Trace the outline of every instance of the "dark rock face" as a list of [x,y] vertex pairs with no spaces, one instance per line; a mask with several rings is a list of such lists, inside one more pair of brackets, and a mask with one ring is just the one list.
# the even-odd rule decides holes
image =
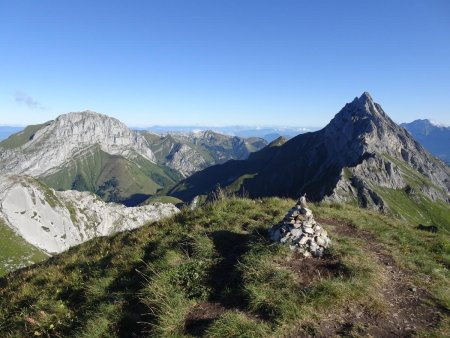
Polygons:
[[273,196],[286,196],[297,198],[305,191],[311,200],[347,201],[356,199],[361,206],[384,210],[386,205],[375,188],[405,189],[408,185],[404,172],[410,170],[427,183],[421,191],[424,195],[434,200],[449,201],[450,187],[450,168],[432,156],[401,127],[394,123],[377,103],[373,101],[370,95],[366,92],[343,107],[325,128],[316,132],[302,134],[278,146],[267,147],[253,154],[245,161],[231,161],[222,165],[209,168],[180,183],[171,191],[175,196],[185,199],[190,199],[199,194],[205,194],[214,189],[217,184],[227,188],[241,178],[240,191],[244,191],[252,197]]

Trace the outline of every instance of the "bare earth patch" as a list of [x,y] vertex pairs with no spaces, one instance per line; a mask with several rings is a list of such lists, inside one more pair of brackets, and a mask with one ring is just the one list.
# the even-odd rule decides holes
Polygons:
[[305,258],[300,254],[295,254],[293,258],[281,265],[296,273],[300,287],[305,288],[320,280],[340,276],[346,276],[348,272],[345,266],[340,263],[338,259],[325,257],[321,259]]
[[202,302],[194,306],[188,314],[185,321],[185,331],[189,334],[195,336],[202,336],[211,323],[215,320],[226,311],[225,307],[224,307],[218,303]]

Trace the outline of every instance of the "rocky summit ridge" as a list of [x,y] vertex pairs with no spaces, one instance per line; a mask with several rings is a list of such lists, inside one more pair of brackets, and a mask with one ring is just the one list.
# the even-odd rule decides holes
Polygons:
[[[0,173],[24,174],[35,176],[48,175],[58,170],[76,157],[81,157],[94,146],[99,146],[101,150],[112,155],[119,155],[131,159],[139,155],[150,161],[155,163],[155,158],[144,137],[133,131],[117,119],[101,114],[89,111],[64,114],[45,124],[25,138],[14,147],[9,146],[8,139],[0,144]],[[18,138],[27,131],[12,135]]]
[[267,147],[253,154],[245,161],[231,161],[222,165],[206,169],[179,183],[170,193],[187,201],[200,194],[208,194],[218,184],[239,193],[244,191],[252,197],[275,196],[287,196],[297,199],[304,191],[312,201],[324,200],[342,202],[356,202],[361,206],[379,209],[389,209],[383,195],[385,189],[402,190],[413,196],[417,193],[433,201],[450,201],[450,168],[427,152],[406,130],[392,121],[379,104],[375,103],[369,93],[366,92],[345,105],[335,116],[326,127],[318,131],[299,135],[276,147]]

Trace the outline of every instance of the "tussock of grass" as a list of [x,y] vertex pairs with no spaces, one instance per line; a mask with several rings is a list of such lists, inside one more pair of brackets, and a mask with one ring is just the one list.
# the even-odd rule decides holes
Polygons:
[[228,337],[236,337],[251,338],[268,337],[270,330],[267,324],[261,322],[251,318],[242,313],[236,312],[227,312],[216,320],[208,330],[206,333],[207,337],[215,338]]

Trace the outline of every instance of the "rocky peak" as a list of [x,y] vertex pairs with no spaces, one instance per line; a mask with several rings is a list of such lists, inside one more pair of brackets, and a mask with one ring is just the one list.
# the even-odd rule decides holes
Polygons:
[[365,92],[360,97],[345,105],[324,130],[327,140],[328,149],[332,153],[339,154],[341,159],[340,163],[345,167],[352,167],[354,185],[356,181],[367,183],[371,181],[374,185],[396,189],[405,188],[407,183],[401,176],[399,168],[394,162],[403,163],[430,179],[435,187],[425,193],[432,199],[447,199],[446,195],[450,192],[449,171],[442,163],[435,159],[417,142],[411,136],[406,130],[398,125],[385,113],[380,105],[374,102],[369,93]]
[[10,152],[1,154],[3,166],[0,166],[0,171],[37,176],[50,173],[53,169],[62,167],[76,156],[82,155],[93,147],[99,147],[103,151],[112,155],[119,155],[131,159],[139,155],[155,163],[155,158],[145,138],[136,132],[131,130],[124,124],[117,119],[90,111],[82,112],[74,112],[61,115],[38,130],[30,138],[26,143]]
[[371,153],[386,153],[396,156],[402,148],[409,146],[415,148],[420,146],[413,141],[404,129],[400,127],[387,115],[379,104],[375,103],[368,92],[364,92],[359,98],[357,97],[351,102],[346,104],[324,129],[324,133],[328,140],[332,140],[330,146],[333,151],[345,153],[347,159],[351,158],[351,162],[358,161],[363,154]]
[[379,127],[385,125],[396,125],[383,110],[379,104],[375,103],[368,92],[364,92],[359,98],[357,97],[351,102],[346,104],[332,120],[327,127],[329,129],[338,127],[339,128],[344,128],[350,125],[358,128],[358,131],[363,132],[373,131],[374,127]]

